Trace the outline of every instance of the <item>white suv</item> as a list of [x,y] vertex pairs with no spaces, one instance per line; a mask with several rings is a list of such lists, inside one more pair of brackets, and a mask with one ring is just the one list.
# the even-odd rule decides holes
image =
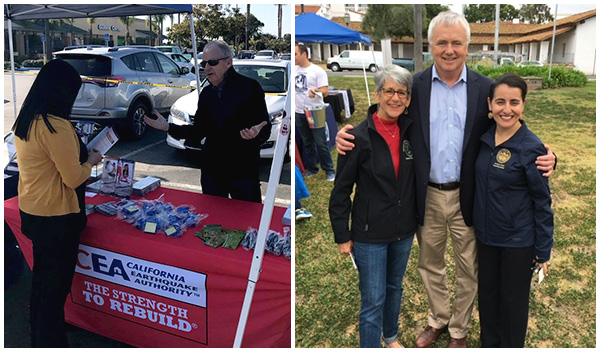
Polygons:
[[[233,66],[236,71],[241,74],[254,79],[258,81],[265,92],[265,98],[267,107],[272,125],[271,133],[269,138],[261,147],[260,154],[262,158],[273,158],[275,150],[275,144],[281,123],[285,113],[285,102],[288,91],[288,81],[291,75],[291,62],[286,60],[241,60],[233,59]],[[192,92],[179,99],[172,105],[168,121],[177,125],[189,125],[193,123],[193,117],[197,111],[198,96],[198,92]],[[185,139],[177,140],[167,134],[167,144],[172,147],[179,149],[187,149],[198,150],[202,148],[202,141],[186,141]],[[201,88],[205,87],[209,84],[206,79]]]
[[[101,47],[82,46],[78,47],[68,47],[61,51],[55,52],[54,56],[71,64],[81,74],[89,79],[84,79],[74,104],[70,119],[74,121],[93,121],[100,124],[116,124],[120,131],[135,139],[142,139],[146,132],[146,125],[143,119],[143,115],[149,115],[153,108],[166,113],[177,99],[191,91],[191,81],[195,81],[195,76],[189,73],[189,69],[180,67],[156,48],[145,46]],[[157,83],[161,86],[151,86]]]

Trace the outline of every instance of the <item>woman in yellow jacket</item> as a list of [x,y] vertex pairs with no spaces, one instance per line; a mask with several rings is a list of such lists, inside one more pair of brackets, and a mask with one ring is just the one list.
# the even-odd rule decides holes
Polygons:
[[90,175],[92,166],[102,160],[102,155],[96,150],[88,152],[85,146],[79,139],[68,118],[82,83],[78,72],[67,62],[60,60],[52,60],[41,69],[28,94],[13,127],[19,167],[18,193],[22,233],[32,240],[34,261],[30,307],[31,347],[67,347],[64,317],[64,304],[70,290],[75,266],[80,234],[86,224],[84,192],[86,181]]

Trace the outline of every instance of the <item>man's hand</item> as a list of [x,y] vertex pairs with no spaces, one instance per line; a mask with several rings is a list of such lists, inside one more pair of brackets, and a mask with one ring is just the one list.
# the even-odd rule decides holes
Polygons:
[[349,141],[356,139],[355,137],[347,132],[355,128],[349,124],[345,126],[340,130],[339,130],[336,136],[336,148],[339,154],[344,156],[347,151],[351,151],[355,145]]
[[258,135],[261,130],[267,123],[268,122],[264,121],[263,122],[248,129],[248,128],[245,129],[240,131],[240,134],[243,139],[250,140],[254,138]]
[[144,116],[144,120],[147,125],[159,130],[168,131],[169,125],[166,119],[155,109],[154,109],[152,113],[157,117],[156,119],[152,119],[145,115]]
[[344,254],[349,255],[353,247],[353,241],[351,240],[345,243],[338,244],[338,249],[340,253]]
[[[546,155],[538,156],[536,160],[537,170],[544,171],[543,176],[548,177],[552,174],[556,159],[555,155],[552,152],[550,146],[544,145],[548,153]],[[337,136],[336,139],[337,142]]]

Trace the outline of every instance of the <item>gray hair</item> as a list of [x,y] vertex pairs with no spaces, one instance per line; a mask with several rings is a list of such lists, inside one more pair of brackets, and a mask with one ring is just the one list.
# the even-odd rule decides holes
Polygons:
[[412,91],[413,79],[411,73],[406,69],[397,65],[391,64],[384,67],[375,73],[374,80],[376,89],[379,93],[381,91],[386,81],[391,78],[393,80],[398,84],[406,86],[409,97]]
[[440,12],[436,17],[434,17],[431,21],[428,28],[428,40],[431,46],[433,39],[433,31],[436,26],[443,24],[449,26],[454,26],[458,24],[462,25],[466,31],[467,39],[467,44],[471,43],[470,42],[470,35],[471,33],[469,24],[463,15],[450,11]]
[[208,42],[205,46],[203,50],[206,51],[209,49],[213,47],[217,47],[220,52],[221,52],[222,56],[228,58],[232,57],[231,50],[229,46],[225,41],[221,40],[216,40]]

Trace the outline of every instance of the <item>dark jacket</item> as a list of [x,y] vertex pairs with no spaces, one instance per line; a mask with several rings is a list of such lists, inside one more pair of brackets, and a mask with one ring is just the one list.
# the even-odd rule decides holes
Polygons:
[[[168,133],[175,138],[200,140],[206,136],[202,157],[202,172],[223,177],[233,176],[237,178],[258,178],[258,174],[260,159],[260,146],[270,137],[271,125],[265,101],[265,95],[263,89],[257,81],[239,74],[232,66],[227,72],[223,87],[219,98],[218,88],[211,84],[203,89],[199,95],[198,106],[193,125],[189,126],[178,126],[170,123]],[[245,140],[240,135],[240,131],[258,124],[263,121],[267,122],[257,137],[251,140]],[[239,177],[244,175],[248,177]]]
[[[416,209],[414,186],[414,163],[410,140],[411,120],[404,114],[398,120],[401,136],[400,166],[398,179],[396,176],[389,148],[383,137],[377,132],[372,115],[376,110],[376,104],[369,107],[367,119],[350,132],[355,138],[355,148],[344,156],[339,155],[335,182],[330,199],[329,212],[336,243],[344,243],[350,240],[367,243],[377,244],[388,243],[406,238],[414,234],[417,228]],[[356,183],[356,189],[353,202],[350,197]],[[352,213],[352,229],[349,228],[350,213]]]
[[[492,123],[487,116],[489,111],[487,101],[492,80],[486,77],[474,72],[467,68],[467,107],[460,178],[460,206],[466,226],[472,226],[473,222],[472,218],[475,189],[475,161],[481,145],[480,136],[488,130]],[[415,160],[417,205],[419,224],[423,225],[425,210],[425,203],[431,165],[430,152],[430,106],[432,67],[414,75],[412,97],[409,113],[409,117],[414,121],[413,129],[412,142]]]
[[495,125],[481,137],[482,144],[476,164],[476,192],[474,212],[474,225],[477,238],[486,245],[504,247],[527,247],[535,245],[535,253],[540,263],[550,259],[550,254],[553,243],[553,213],[551,209],[551,197],[548,178],[544,177],[535,164],[536,157],[547,153],[543,143],[523,124],[515,135],[499,146],[495,146],[494,135],[496,129]]

